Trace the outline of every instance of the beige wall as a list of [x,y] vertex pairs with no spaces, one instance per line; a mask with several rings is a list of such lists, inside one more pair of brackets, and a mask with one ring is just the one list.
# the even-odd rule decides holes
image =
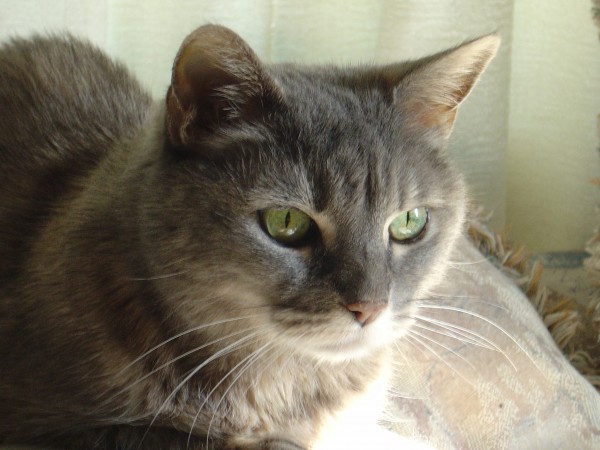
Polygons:
[[596,205],[600,204],[600,190],[588,184],[590,179],[600,177],[600,156],[596,150],[599,144],[596,132],[596,116],[600,111],[600,43],[597,30],[591,19],[591,2],[587,0],[516,0],[514,10],[508,161],[507,222],[513,237],[535,249],[555,250],[580,249],[591,235],[595,224],[599,222]]

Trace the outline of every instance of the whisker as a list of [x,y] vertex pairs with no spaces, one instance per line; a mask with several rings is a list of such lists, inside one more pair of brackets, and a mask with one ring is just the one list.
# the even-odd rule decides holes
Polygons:
[[[286,351],[287,350],[291,350],[289,355],[283,363],[281,367],[285,367],[290,360],[297,355],[297,351],[294,346],[294,345],[302,339],[303,339],[306,334],[308,334],[308,330],[306,330],[296,337],[293,342],[293,346],[292,344],[286,346],[282,346],[282,353]],[[348,363],[347,361],[346,366]]]
[[426,349],[439,359],[442,363],[448,367],[470,385],[474,387],[474,384],[452,365],[443,358],[432,348],[417,337],[411,334],[405,336],[405,338],[420,345]]
[[415,323],[411,326],[419,328],[438,334],[454,339],[467,344],[471,344],[477,346],[491,350],[498,350],[490,345],[487,345],[469,337],[464,334],[456,332],[449,328],[438,325],[438,326],[447,331],[442,331],[438,329],[417,323]]
[[[132,281],[147,281],[159,279],[166,278],[173,276],[175,276],[189,272],[189,269],[184,271],[175,272],[171,274],[160,275],[148,277],[128,277],[125,279]],[[169,262],[163,266],[163,270],[167,268],[189,262],[192,259],[188,256],[181,258]]]
[[479,319],[489,324],[497,329],[512,341],[527,357],[534,366],[543,374],[543,372],[522,345],[513,337],[502,327],[493,321],[475,312],[471,311],[465,310],[461,308],[445,306],[424,305],[420,305],[420,307],[426,308],[452,311],[466,314]]
[[489,260],[486,258],[482,258],[482,259],[470,261],[458,261],[448,260],[447,262],[452,266],[472,265],[479,264],[480,264]]
[[148,350],[125,366],[119,371],[117,375],[121,374],[126,370],[158,349],[171,342],[187,334],[206,328],[227,323],[250,318],[260,316],[260,314],[255,314],[233,318],[225,319],[205,324],[200,325],[187,330],[181,332],[165,340]]
[[[436,325],[454,332],[468,338],[470,337],[479,339],[492,347],[504,356],[511,365],[515,371],[518,371],[516,366],[506,352],[503,351],[499,346],[489,339],[482,335],[473,331],[455,324],[437,319],[416,315],[413,318]],[[480,346],[484,347],[486,346],[482,345]]]
[[444,300],[448,299],[455,300],[468,301],[472,303],[482,304],[499,309],[506,311],[508,311],[508,308],[500,304],[484,300],[480,298],[466,295],[456,295],[448,294],[448,295],[430,292],[428,293],[431,298],[420,298],[414,300],[426,304],[422,302],[431,301]]
[[[263,372],[278,358],[286,351],[292,350],[289,355],[280,367],[279,370],[283,370],[283,368],[296,353],[292,345],[288,346],[281,346],[280,350],[272,355],[268,362],[264,362],[262,369],[254,375],[254,380],[251,386],[248,386],[247,390],[256,386]],[[229,391],[245,371],[261,356],[260,352],[266,353],[262,350],[268,345],[265,345],[254,352],[257,355],[246,362],[227,390],[223,393],[219,403],[215,406],[215,410],[207,431],[207,442],[209,437],[212,423],[220,405]],[[196,422],[202,408],[214,391],[213,389],[200,407],[196,415],[188,436],[188,443],[189,443],[195,422]],[[306,330],[294,339],[294,343],[303,338],[307,334]],[[229,373],[225,375],[219,384],[220,384],[235,370],[235,366]],[[273,343],[278,339],[275,337],[270,343]],[[248,359],[251,355],[249,355],[244,359]],[[244,362],[242,360],[238,365]],[[215,389],[219,386],[217,385]]]
[[117,392],[107,400],[108,402],[117,397],[146,379],[175,362],[182,359],[207,347],[232,337],[261,327],[263,325],[258,325],[256,326],[237,331],[213,340],[205,343],[186,352],[185,352],[153,369],[153,370],[145,374]]
[[209,446],[209,439],[211,427],[219,407],[226,397],[228,393],[243,374],[261,355],[265,348],[273,345],[275,340],[269,340],[268,342],[245,357],[228,372],[222,378],[207,395],[200,407],[192,425],[190,433],[188,437],[188,446],[193,427],[202,408],[206,403],[210,397],[215,391],[239,366],[243,364],[238,373],[224,392],[216,406],[215,406],[211,420],[207,429],[207,438],[206,445]]
[[[432,299],[442,298],[459,299],[475,299],[479,300],[479,297],[475,297],[470,295],[466,295],[444,294],[431,291],[427,291],[428,295],[432,297]],[[426,298],[415,298],[414,300],[420,301],[425,300],[429,300]]]
[[132,281],[148,281],[164,279],[173,277],[189,273],[189,270],[184,270],[186,271],[182,271],[166,274],[149,277],[145,277],[127,278],[127,280]]
[[433,343],[441,347],[454,355],[462,360],[470,367],[476,372],[479,373],[475,366],[469,361],[459,353],[444,344],[441,343],[430,337],[426,336],[426,335],[415,330],[411,330],[410,332],[413,336],[417,336],[428,341]]
[[388,388],[388,393],[393,397],[397,398],[401,398],[409,400],[422,400],[425,398],[422,396],[414,396],[408,395],[399,390],[395,388]]

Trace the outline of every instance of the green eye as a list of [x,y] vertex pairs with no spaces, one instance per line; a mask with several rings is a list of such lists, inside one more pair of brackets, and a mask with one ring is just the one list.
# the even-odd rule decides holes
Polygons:
[[260,214],[263,226],[268,235],[277,241],[283,244],[292,246],[301,244],[309,235],[313,227],[313,221],[307,214],[295,208],[273,208],[262,211]]
[[425,229],[428,218],[428,210],[422,206],[414,209],[402,212],[395,217],[390,224],[388,229],[390,237],[395,241],[402,243],[407,243],[421,236]]

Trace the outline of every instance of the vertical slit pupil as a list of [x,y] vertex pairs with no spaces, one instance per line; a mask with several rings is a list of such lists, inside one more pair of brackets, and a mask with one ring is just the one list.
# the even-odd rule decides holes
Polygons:
[[288,228],[291,218],[291,214],[289,210],[288,209],[285,219],[285,227]]

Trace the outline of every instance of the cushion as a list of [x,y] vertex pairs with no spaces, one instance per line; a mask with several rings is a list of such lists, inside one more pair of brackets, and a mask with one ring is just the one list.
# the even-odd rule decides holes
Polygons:
[[469,241],[463,239],[458,246],[445,282],[434,291],[431,299],[421,307],[414,331],[399,343],[398,369],[395,375],[395,397],[390,404],[390,428],[403,435],[415,436],[437,448],[484,449],[594,449],[600,448],[600,395],[565,359],[530,302],[516,285],[491,264]]

